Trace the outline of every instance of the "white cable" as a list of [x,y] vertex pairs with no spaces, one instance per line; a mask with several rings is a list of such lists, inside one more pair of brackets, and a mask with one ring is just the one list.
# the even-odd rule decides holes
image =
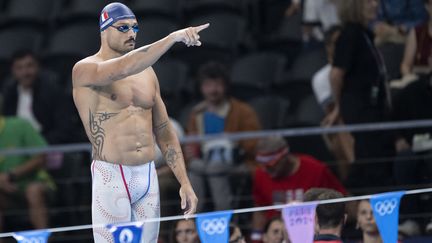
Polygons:
[[[369,199],[374,196],[380,194],[370,194],[372,195],[355,196],[351,197],[347,197],[335,199],[331,199],[318,201],[304,202],[300,202],[296,205],[321,204],[325,204],[345,202]],[[73,226],[44,229],[47,231],[52,233],[70,231],[84,230],[91,229],[94,227],[105,227],[107,224],[101,224],[95,225],[89,224],[87,225]],[[278,209],[282,209],[288,206],[290,204],[284,204],[282,205],[278,205],[259,207],[246,208],[242,209],[237,209],[233,210],[233,214],[248,213],[260,211],[274,210]],[[160,222],[177,220],[186,219],[185,215],[178,215],[176,216],[172,216],[157,218],[152,218],[141,221],[142,223],[153,222]],[[405,191],[405,195],[411,195],[415,194],[428,193],[432,192],[432,188],[426,188],[422,189],[417,189],[413,190]],[[14,232],[10,232],[6,233],[1,233],[0,238],[9,237],[13,236]],[[195,218],[200,214],[194,214],[186,217],[189,219]],[[127,223],[123,224],[116,224],[119,226],[124,225],[128,225],[131,223]]]
[[[315,135],[328,134],[342,132],[357,132],[376,131],[400,129],[432,127],[432,120],[414,120],[410,121],[404,121],[390,122],[341,125],[329,127],[316,127],[294,128],[271,130],[253,131],[230,133],[226,133],[203,135],[196,135],[186,136],[180,139],[181,144],[187,143],[198,142],[219,139],[228,139],[232,141],[236,141],[248,139],[254,139],[273,136],[289,137]],[[42,148],[38,147],[30,148],[6,149],[0,149],[0,155],[16,155],[42,153],[55,152],[63,152],[65,153],[82,151],[91,152],[91,145],[88,143],[77,143],[79,144],[58,145],[50,146]]]

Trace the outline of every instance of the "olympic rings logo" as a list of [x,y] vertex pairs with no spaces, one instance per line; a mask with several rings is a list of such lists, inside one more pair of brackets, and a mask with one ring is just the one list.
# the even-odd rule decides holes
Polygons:
[[120,233],[119,237],[120,243],[132,243],[134,238],[133,232],[129,229],[125,228],[127,229],[123,229]]
[[211,235],[218,234],[222,234],[226,230],[228,223],[226,218],[222,217],[220,218],[208,219],[204,220],[201,224],[201,228],[206,234]]
[[393,213],[393,212],[396,208],[398,203],[396,198],[393,198],[391,199],[377,202],[374,207],[375,211],[381,216],[389,215]]

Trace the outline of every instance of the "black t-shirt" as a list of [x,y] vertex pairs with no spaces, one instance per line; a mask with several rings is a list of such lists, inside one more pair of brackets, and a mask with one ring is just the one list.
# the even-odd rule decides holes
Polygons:
[[380,119],[362,119],[362,117],[356,117],[359,113],[363,113],[371,109],[386,110],[387,92],[385,85],[385,68],[383,60],[373,43],[373,35],[371,31],[359,24],[354,24],[350,23],[345,25],[336,43],[335,51],[333,61],[333,66],[343,69],[345,73],[341,95],[341,109],[342,115],[347,123],[375,121]]

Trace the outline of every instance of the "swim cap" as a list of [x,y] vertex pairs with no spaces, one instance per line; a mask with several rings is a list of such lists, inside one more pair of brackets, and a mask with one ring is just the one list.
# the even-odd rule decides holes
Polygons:
[[133,12],[127,6],[123,4],[118,2],[114,2],[109,4],[105,6],[101,12],[100,17],[100,31],[104,30],[119,20],[123,19],[136,18]]

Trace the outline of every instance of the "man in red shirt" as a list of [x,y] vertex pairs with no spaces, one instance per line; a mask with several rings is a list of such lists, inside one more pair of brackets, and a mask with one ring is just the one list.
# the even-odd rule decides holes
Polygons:
[[[258,144],[257,147],[256,161],[261,165],[255,172],[253,187],[253,195],[256,206],[264,206],[288,203],[292,201],[303,201],[303,196],[304,192],[313,187],[319,187],[330,188],[340,192],[346,195],[346,190],[324,163],[319,161],[311,156],[300,154],[294,154],[289,151],[289,147],[284,139],[280,137],[272,137],[261,140]],[[255,212],[253,215],[253,229],[252,240],[260,240],[260,234],[267,220],[281,213],[273,210],[265,212]]]

